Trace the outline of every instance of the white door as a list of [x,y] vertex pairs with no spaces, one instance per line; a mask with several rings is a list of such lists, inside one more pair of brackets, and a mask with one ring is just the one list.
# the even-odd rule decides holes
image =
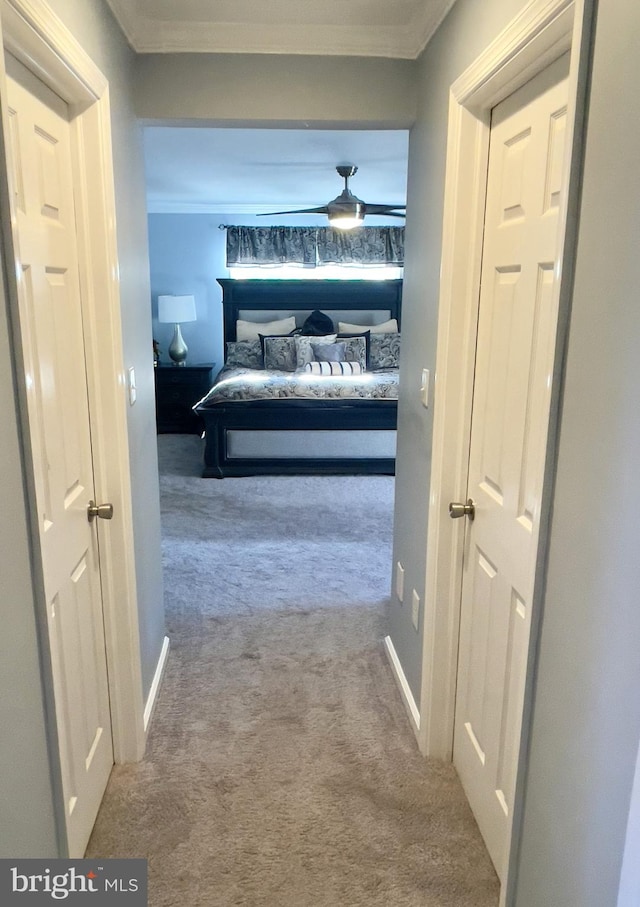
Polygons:
[[98,521],[89,522],[86,508],[94,493],[85,356],[76,245],[76,231],[72,179],[71,134],[67,106],[13,58],[7,56],[10,137],[21,328],[27,384],[30,434],[34,460],[39,530],[42,554],[67,830],[71,857],[83,857],[113,762],[98,550]]
[[465,545],[454,745],[454,762],[497,871],[504,879],[513,804],[531,616],[557,317],[554,283],[559,247],[558,227],[566,120],[568,59],[566,55],[497,106],[492,115],[469,470],[468,496],[475,502],[475,520],[468,521]]

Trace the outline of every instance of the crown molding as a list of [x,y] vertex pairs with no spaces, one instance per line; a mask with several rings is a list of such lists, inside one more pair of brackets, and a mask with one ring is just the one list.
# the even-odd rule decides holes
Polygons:
[[256,22],[247,24],[156,20],[139,15],[132,0],[106,0],[131,47],[138,53],[229,53],[334,56],[377,57],[413,60],[419,56],[453,5],[457,0],[441,0],[422,4],[411,22],[407,24],[391,26],[361,25],[357,27],[341,25],[273,24]]
[[357,30],[342,26],[320,26],[288,25],[284,26],[253,24],[174,23],[158,22],[145,26],[134,48],[141,53],[231,53],[336,56],[353,56],[409,58],[412,51],[407,46],[412,35],[410,27],[398,26],[382,30],[374,27],[366,27]]
[[141,26],[144,27],[144,19],[137,15],[130,0],[106,0],[107,4],[110,8],[120,28],[129,44],[134,51],[139,52],[138,47],[141,32],[140,31]]
[[415,20],[411,29],[407,50],[411,47],[410,58],[417,59],[424,50],[456,2],[456,0],[444,0],[440,7],[431,11],[427,5],[423,6]]

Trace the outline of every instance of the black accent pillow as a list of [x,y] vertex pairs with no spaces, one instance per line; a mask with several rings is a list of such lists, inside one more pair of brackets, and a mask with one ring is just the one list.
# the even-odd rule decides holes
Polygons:
[[297,329],[295,329],[287,334],[265,334],[259,333],[258,336],[259,341],[263,355],[264,356],[265,339],[269,339],[277,337],[293,337],[297,333]]
[[324,313],[319,310],[314,310],[307,318],[302,327],[301,333],[305,335],[324,335],[334,333],[335,329],[332,319]]

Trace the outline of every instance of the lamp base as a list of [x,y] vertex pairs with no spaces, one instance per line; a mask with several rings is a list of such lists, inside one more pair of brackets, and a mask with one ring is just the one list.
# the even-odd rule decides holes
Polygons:
[[179,366],[185,366],[188,352],[188,348],[181,334],[180,326],[177,322],[174,327],[174,333],[172,341],[168,348],[169,355],[172,360],[174,365]]

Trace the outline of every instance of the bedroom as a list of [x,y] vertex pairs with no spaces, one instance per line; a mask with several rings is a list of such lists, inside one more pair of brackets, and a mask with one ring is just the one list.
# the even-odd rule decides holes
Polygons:
[[[291,316],[291,306],[304,306],[300,295],[321,294],[335,311],[334,322],[366,324],[368,320],[387,322],[394,315],[393,324],[398,327],[401,289],[389,290],[389,303],[379,303],[379,312],[366,311],[367,293],[358,293],[357,282],[373,280],[378,297],[384,288],[381,280],[401,279],[402,269],[396,249],[379,248],[390,239],[385,235],[372,246],[376,226],[392,225],[391,234],[403,242],[408,136],[405,130],[374,131],[202,129],[151,126],[145,129],[145,142],[153,330],[160,349],[158,379],[159,431],[178,431],[186,419],[171,420],[169,395],[177,396],[180,382],[193,403],[203,394],[209,372],[200,368],[201,383],[191,390],[197,378],[195,369],[176,374],[166,372],[173,325],[158,321],[158,297],[188,295],[194,300],[194,321],[180,326],[190,352],[188,364],[212,363],[211,378],[221,370],[230,343],[245,339],[236,335],[235,320],[223,313],[221,282],[228,305],[232,305],[233,279],[254,281],[261,278],[301,280],[299,292],[291,285],[287,302],[279,300],[279,285],[274,282],[270,308],[283,307],[281,316]],[[271,211],[309,210],[314,199],[323,203],[343,189],[343,179],[335,173],[336,163],[357,160],[349,187],[358,197],[401,207],[388,217],[369,212],[366,217],[367,246],[358,238],[353,251],[350,246],[362,231],[343,231],[340,238],[349,248],[322,245],[316,267],[299,243],[312,241],[305,231],[309,226],[326,231],[327,215],[313,213],[270,216]],[[370,469],[375,469],[374,456],[385,459],[387,470],[393,469],[395,416],[372,401],[363,401],[360,434],[370,452]],[[317,459],[333,451],[334,470],[342,453],[359,450],[357,432],[337,434],[337,422],[332,437],[317,424],[315,434],[300,435],[290,424],[287,441],[300,446],[300,457],[311,461],[313,437]],[[268,436],[275,443],[276,433],[255,435],[256,450],[251,453],[251,435],[236,424],[230,437],[232,463],[226,463],[226,449],[214,458],[207,445],[209,475],[220,474],[218,461],[225,460],[224,474],[242,474],[238,456],[264,459]],[[239,232],[231,224],[277,230],[277,241],[294,243],[288,248],[267,248],[268,237],[261,235],[261,249],[234,249],[231,270],[227,261],[226,240]],[[379,365],[380,338],[366,336],[366,366],[373,342],[373,368]],[[321,303],[312,301],[308,310],[300,309],[296,330]],[[368,418],[367,405],[378,416],[379,431],[361,434],[376,419]],[[270,320],[279,313],[263,316],[255,312],[240,316],[249,322]],[[220,434],[220,443],[226,448],[228,432],[213,425],[207,437]],[[354,297],[353,305],[334,299],[336,292]],[[287,235],[287,227],[295,227],[305,240]],[[240,355],[237,366],[256,367],[251,355],[247,364]],[[246,310],[251,303],[245,289],[245,301],[235,303]],[[314,393],[323,391],[330,383],[320,380]],[[294,394],[299,397],[307,385],[299,382]],[[348,278],[332,290],[327,282]],[[269,396],[288,392],[283,384]],[[276,415],[271,428],[284,428]],[[348,341],[349,350],[364,341]],[[372,380],[376,373],[368,368],[366,378]],[[397,354],[389,362],[398,368]],[[337,414],[340,403],[338,399],[332,407]],[[257,289],[264,296],[266,282]],[[334,328],[330,319],[325,334]],[[355,386],[356,379],[341,384]]]

